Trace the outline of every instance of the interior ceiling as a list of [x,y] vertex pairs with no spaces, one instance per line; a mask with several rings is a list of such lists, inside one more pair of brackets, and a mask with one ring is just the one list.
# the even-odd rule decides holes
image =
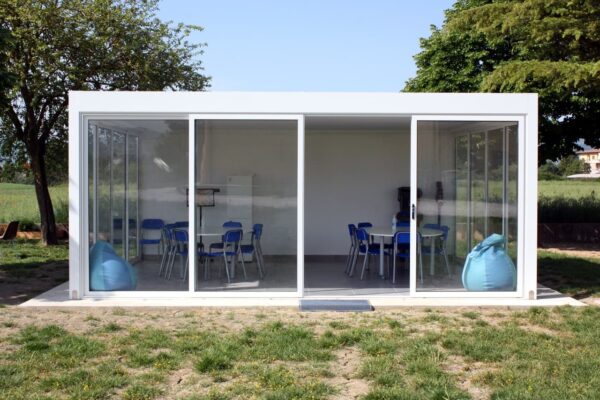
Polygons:
[[305,126],[307,130],[371,130],[410,130],[410,126],[411,120],[410,116],[305,116]]

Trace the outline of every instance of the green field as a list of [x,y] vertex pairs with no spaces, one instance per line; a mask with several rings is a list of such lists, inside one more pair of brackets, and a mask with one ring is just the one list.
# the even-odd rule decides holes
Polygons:
[[[38,223],[40,219],[35,192],[33,185],[5,183],[0,183],[0,223],[4,223],[13,220],[19,220],[23,224]],[[53,202],[57,222],[62,223],[68,222],[68,188],[67,184],[61,184],[50,188],[51,197]]]
[[[5,183],[0,183],[0,223],[7,222],[13,220],[19,220],[25,223],[35,223],[39,222],[39,214],[34,189],[32,185]],[[580,198],[585,196],[589,196],[593,192],[600,197],[600,181],[570,181],[562,180],[560,181],[539,181],[539,193],[540,197],[559,197]],[[68,218],[68,188],[67,184],[61,184],[50,188],[56,216],[59,223],[66,223]]]
[[580,180],[560,180],[556,181],[539,181],[538,184],[539,197],[558,197],[560,196],[572,198],[579,198],[591,195],[593,191],[596,196],[600,197],[600,181],[596,180],[590,180],[586,181]]

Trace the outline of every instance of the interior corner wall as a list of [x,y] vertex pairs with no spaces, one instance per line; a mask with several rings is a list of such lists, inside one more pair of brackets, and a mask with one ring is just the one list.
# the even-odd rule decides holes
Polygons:
[[347,253],[350,243],[347,224],[368,221],[376,225],[391,226],[392,216],[400,210],[397,198],[397,188],[401,186],[410,186],[410,133],[409,129],[397,130],[312,130],[307,128],[305,134],[305,255],[343,255]]

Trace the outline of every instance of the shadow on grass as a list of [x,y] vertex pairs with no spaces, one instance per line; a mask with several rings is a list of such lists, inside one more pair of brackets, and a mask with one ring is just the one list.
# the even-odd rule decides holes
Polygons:
[[19,304],[68,280],[68,246],[64,244],[53,246],[44,246],[35,240],[20,240],[13,243],[0,243],[0,304]]
[[600,295],[600,259],[584,258],[570,256],[543,251],[538,251],[538,282],[543,285],[569,295],[577,299]]

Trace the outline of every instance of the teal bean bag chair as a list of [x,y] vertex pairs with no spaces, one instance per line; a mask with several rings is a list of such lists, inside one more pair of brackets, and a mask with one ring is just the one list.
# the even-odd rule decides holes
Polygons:
[[511,259],[506,252],[504,248],[504,236],[497,234],[492,234],[476,246],[467,257],[462,275],[463,286],[469,291],[512,291],[516,290],[516,269]]
[[125,260],[116,254],[110,244],[104,241],[97,241],[90,250],[90,261],[89,265],[90,277],[90,291],[111,291],[134,290],[137,284],[137,278],[133,267]]

